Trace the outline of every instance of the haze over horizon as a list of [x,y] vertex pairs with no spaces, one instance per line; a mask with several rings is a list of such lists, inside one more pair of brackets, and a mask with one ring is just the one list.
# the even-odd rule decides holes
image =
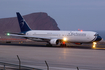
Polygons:
[[0,0],[0,20],[1,18],[16,17],[16,12],[20,12],[22,16],[23,15],[26,15],[32,13],[41,12],[45,12],[50,16],[57,22],[58,26],[61,30],[76,30],[80,29],[85,30],[96,30],[94,31],[98,30],[101,31],[99,30],[104,30],[105,32],[105,0]]

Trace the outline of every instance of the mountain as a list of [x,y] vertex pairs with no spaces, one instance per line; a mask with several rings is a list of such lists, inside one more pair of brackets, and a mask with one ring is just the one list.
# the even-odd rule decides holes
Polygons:
[[[36,30],[60,30],[58,26],[57,25],[56,21],[52,18],[50,16],[49,17],[47,13],[41,12],[37,12],[39,13],[33,13],[23,16],[23,17],[30,27],[31,29]],[[17,33],[20,32],[20,28],[18,22],[17,17],[14,17],[10,18],[6,18],[0,19],[0,36],[4,36],[6,32],[10,32],[15,33],[13,32]]]

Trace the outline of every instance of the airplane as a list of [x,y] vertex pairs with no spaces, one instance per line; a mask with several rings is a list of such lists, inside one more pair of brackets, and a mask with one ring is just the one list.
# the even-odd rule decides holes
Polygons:
[[53,30],[32,30],[26,22],[19,12],[16,12],[18,21],[19,23],[20,28],[21,32],[19,33],[7,33],[7,35],[12,36],[16,36],[21,37],[35,41],[40,42],[47,42],[46,46],[51,46],[55,45],[66,46],[67,42],[68,43],[80,44],[80,45],[84,43],[89,43],[98,42],[102,40],[102,37],[100,36],[99,35],[97,32],[91,31],[67,31]]

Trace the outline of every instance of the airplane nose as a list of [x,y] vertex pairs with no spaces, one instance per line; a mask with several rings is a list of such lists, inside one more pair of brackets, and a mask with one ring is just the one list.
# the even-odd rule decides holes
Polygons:
[[98,41],[102,40],[102,37],[101,36],[97,36],[96,40],[94,41]]

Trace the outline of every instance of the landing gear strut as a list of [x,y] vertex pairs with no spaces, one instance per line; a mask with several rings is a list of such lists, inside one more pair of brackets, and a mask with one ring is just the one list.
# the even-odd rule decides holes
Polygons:
[[62,47],[66,47],[66,44],[64,40],[60,45]]
[[60,44],[61,47],[66,47],[66,44]]

